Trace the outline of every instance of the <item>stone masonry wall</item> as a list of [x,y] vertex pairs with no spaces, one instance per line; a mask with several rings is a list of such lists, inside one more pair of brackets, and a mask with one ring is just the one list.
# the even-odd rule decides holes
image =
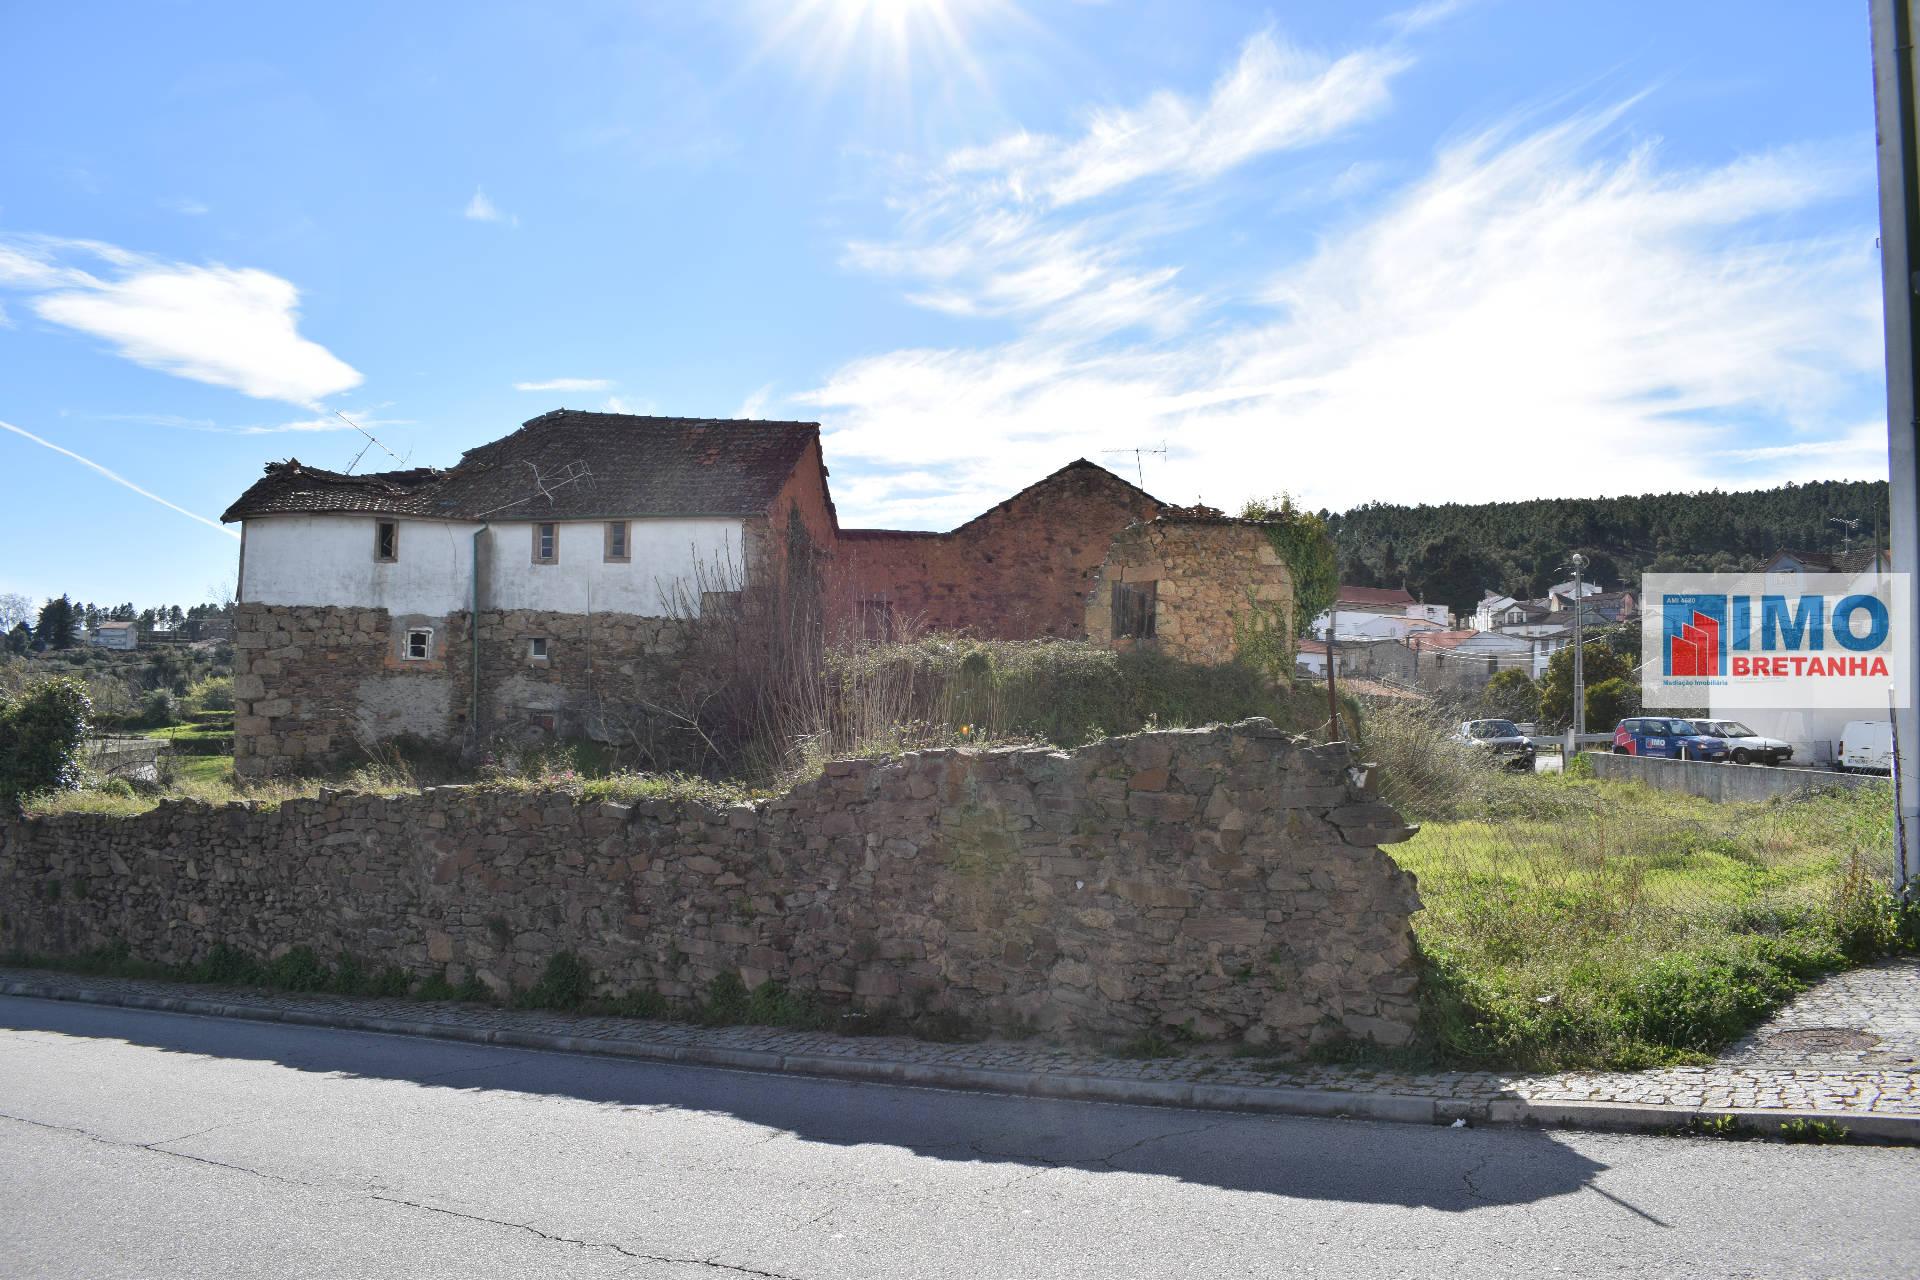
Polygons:
[[[469,734],[475,650],[465,611],[444,617],[397,617],[382,609],[247,604],[235,610],[235,769],[243,778],[310,772],[331,758],[353,755],[359,744],[409,734],[430,740],[462,742]],[[479,615],[480,735],[619,736],[618,716],[601,713],[639,698],[660,698],[680,671],[685,625],[675,620],[614,613],[580,614],[520,610],[482,610]],[[431,654],[425,661],[402,658],[405,633],[414,626],[431,629]],[[544,659],[533,656],[530,641],[538,636],[548,643]]]
[[139,958],[188,963],[219,942],[269,956],[299,945],[458,981],[473,973],[497,990],[529,984],[556,950],[580,953],[604,988],[692,997],[726,971],[867,1008],[947,1009],[983,1020],[1027,1019],[1050,1031],[1120,1037],[1169,1026],[1291,1050],[1341,1036],[1404,1044],[1414,1028],[1416,969],[1408,914],[1418,906],[1412,879],[1375,846],[1410,834],[1340,745],[1312,746],[1256,719],[1228,728],[1135,735],[1064,752],[1041,749],[923,752],[888,761],[843,762],[774,801],[723,808],[666,799],[627,805],[460,787],[395,798],[333,793],[268,808],[170,803],[137,818],[73,815],[0,825],[0,948],[61,955],[123,940]]
[[[1145,643],[1176,659],[1208,665],[1227,663],[1239,655],[1243,629],[1280,625],[1292,614],[1293,590],[1291,574],[1263,531],[1256,525],[1231,519],[1164,517],[1129,527],[1116,536],[1085,600],[1085,632],[1091,643],[1121,647]],[[1113,638],[1112,587],[1115,582],[1156,584],[1155,635],[1150,642]]]

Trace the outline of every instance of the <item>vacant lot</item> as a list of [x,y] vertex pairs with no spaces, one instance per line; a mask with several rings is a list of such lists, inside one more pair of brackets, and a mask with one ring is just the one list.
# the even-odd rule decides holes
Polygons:
[[1903,945],[1902,917],[1885,890],[1890,861],[1891,799],[1885,787],[1764,804],[1719,805],[1631,785],[1544,776],[1494,780],[1469,815],[1428,823],[1415,839],[1391,851],[1418,878],[1425,907],[1414,922],[1429,963],[1425,1053],[1445,1063],[1530,1068],[1633,1067],[1704,1060],[1813,978]]

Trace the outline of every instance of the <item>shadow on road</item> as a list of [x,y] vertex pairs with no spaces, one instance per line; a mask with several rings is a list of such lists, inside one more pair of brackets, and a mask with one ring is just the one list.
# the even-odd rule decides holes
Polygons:
[[804,1142],[849,1146],[880,1144],[932,1159],[1157,1176],[1214,1188],[1292,1198],[1425,1207],[1448,1212],[1530,1203],[1581,1191],[1606,1167],[1542,1131],[1473,1130],[1066,1102],[861,1083],[471,1045],[381,1035],[0,997],[0,1029],[125,1044],[213,1059],[259,1061],[298,1071],[413,1083],[421,1088],[475,1094],[499,1091],[572,1100],[614,1111],[667,1110],[728,1116]]

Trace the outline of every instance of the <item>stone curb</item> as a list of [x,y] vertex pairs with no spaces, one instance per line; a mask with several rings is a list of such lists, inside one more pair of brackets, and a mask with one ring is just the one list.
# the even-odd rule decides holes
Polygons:
[[1885,1143],[1920,1145],[1920,1117],[1793,1109],[1714,1109],[1629,1103],[1433,1097],[1413,1094],[1361,1093],[1287,1086],[1240,1086],[1011,1071],[953,1065],[614,1040],[242,1004],[182,996],[165,997],[10,981],[0,983],[0,995],[448,1040],[471,1043],[877,1083],[931,1087],[1065,1100],[1434,1125],[1466,1120],[1469,1124],[1625,1132],[1668,1132],[1698,1116],[1727,1116],[1768,1129],[1793,1120],[1821,1121],[1845,1126],[1856,1138]]

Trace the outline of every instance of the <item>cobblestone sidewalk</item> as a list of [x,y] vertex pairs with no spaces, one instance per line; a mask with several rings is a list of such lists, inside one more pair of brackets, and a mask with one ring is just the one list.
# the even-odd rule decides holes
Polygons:
[[939,1044],[892,1036],[857,1037],[759,1027],[704,1028],[674,1023],[406,1000],[284,993],[0,968],[0,994],[439,1037],[478,1042],[893,1082],[1104,1100],[1432,1122],[1533,1123],[1615,1128],[1666,1127],[1699,1113],[1747,1113],[1756,1124],[1806,1117],[1837,1121],[1861,1136],[1920,1142],[1920,960],[1903,959],[1833,977],[1797,999],[1711,1066],[1636,1072],[1581,1072],[1533,1075],[1475,1071],[1418,1073],[1290,1064],[1215,1055],[1133,1060],[1027,1042]]

